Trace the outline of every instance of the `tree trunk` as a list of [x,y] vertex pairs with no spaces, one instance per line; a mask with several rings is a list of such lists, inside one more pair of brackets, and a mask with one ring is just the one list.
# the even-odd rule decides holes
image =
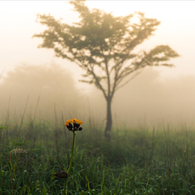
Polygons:
[[111,138],[110,132],[112,127],[112,121],[111,106],[111,98],[107,98],[107,119],[105,131],[105,138],[108,140],[112,139]]

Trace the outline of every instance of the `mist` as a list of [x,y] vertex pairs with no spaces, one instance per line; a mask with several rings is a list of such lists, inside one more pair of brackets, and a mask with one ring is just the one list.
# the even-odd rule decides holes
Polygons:
[[[89,118],[95,123],[104,127],[106,120],[106,102],[101,91],[94,86],[91,89],[90,93],[84,93],[75,86],[80,81],[74,81],[72,73],[61,66],[54,63],[47,65],[32,65],[22,64],[18,66],[12,71],[8,72],[7,76],[4,76],[0,85],[0,100],[1,114],[0,112],[1,123],[8,123],[11,121],[20,121],[23,115],[25,120],[42,120],[55,121],[57,119],[59,124],[63,123],[63,119],[66,119],[78,117],[85,122],[88,122]],[[167,79],[162,81],[159,72],[153,68],[146,68],[128,83],[116,91],[112,103],[112,108],[113,127],[133,127],[140,125],[154,126],[160,124],[168,124],[177,125],[182,123],[190,125],[193,125],[195,121],[195,92],[194,88],[195,82],[195,76],[187,76],[181,75],[177,77]],[[124,83],[134,75],[129,75],[122,83]]]
[[[164,80],[161,79],[159,71],[155,70],[156,69],[150,67],[146,68],[138,75],[127,84],[116,91],[112,104],[112,109],[113,121],[115,126],[122,126],[133,127],[139,125],[145,125],[150,126],[170,124],[175,126],[183,124],[193,125],[195,121],[194,117],[195,115],[195,93],[194,89],[195,81],[195,76],[191,75],[190,76],[182,75]],[[101,106],[96,106],[95,110],[99,111],[99,116],[105,115],[106,104],[102,94],[96,90],[94,90],[92,96],[94,97],[90,97],[91,103],[95,108],[95,102],[99,101]],[[129,77],[121,83],[125,83],[133,75],[129,75]]]
[[[23,115],[25,120],[47,120],[51,122],[56,122],[57,117],[59,125],[64,120],[77,117],[86,122],[93,118],[94,123],[100,124],[105,128],[106,120],[106,103],[102,91],[98,90],[95,86],[79,82],[82,71],[76,64],[60,58],[55,58],[52,50],[36,48],[42,41],[37,39],[32,39],[33,34],[42,32],[45,27],[40,24],[35,22],[37,13],[44,14],[50,14],[57,19],[63,18],[65,23],[72,25],[73,22],[79,22],[78,13],[72,10],[72,6],[68,3],[60,2],[7,2],[3,1],[1,5],[0,17],[2,26],[1,37],[3,37],[1,47],[0,68],[0,76],[4,69],[5,73],[0,80],[0,123],[20,122]],[[173,124],[174,126],[182,123],[190,125],[195,123],[195,93],[194,86],[195,82],[194,55],[194,17],[193,6],[195,2],[143,2],[123,1],[123,3],[116,1],[111,2],[90,1],[86,1],[86,5],[91,9],[95,7],[112,13],[116,16],[120,16],[127,15],[136,11],[140,11],[145,13],[146,17],[158,19],[161,23],[155,32],[154,35],[140,45],[140,49],[149,50],[154,47],[161,44],[169,45],[182,56],[174,60],[175,68],[170,69],[166,67],[146,68],[126,85],[118,89],[115,93],[112,102],[112,111],[113,127],[125,126],[130,127],[141,125],[154,126],[160,124]],[[120,84],[124,83],[134,75],[130,75]],[[84,86],[88,93],[77,86]],[[151,10],[152,6],[156,8]],[[166,14],[163,13],[166,8]]]

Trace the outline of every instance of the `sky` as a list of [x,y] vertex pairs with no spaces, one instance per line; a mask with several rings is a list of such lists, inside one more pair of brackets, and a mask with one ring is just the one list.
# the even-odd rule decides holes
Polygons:
[[[43,32],[47,28],[36,22],[36,14],[51,14],[57,19],[62,18],[64,23],[72,24],[72,22],[79,22],[78,13],[74,12],[72,6],[66,1],[0,1],[0,74],[3,70],[6,77],[6,72],[12,70],[17,66],[23,63],[34,65],[48,64],[54,62],[66,68],[72,73],[74,78],[77,83],[77,87],[82,88],[86,93],[90,91],[90,85],[78,82],[78,80],[82,78],[81,74],[86,73],[81,69],[77,65],[66,60],[55,57],[53,49],[38,49],[37,46],[43,42],[40,38],[32,38],[33,35]],[[170,61],[175,65],[175,68],[160,67],[156,68],[160,73],[159,79],[164,80],[181,75],[195,75],[195,57],[194,53],[195,49],[195,14],[194,9],[195,5],[194,1],[110,1],[86,1],[86,4],[90,9],[95,8],[102,9],[107,12],[111,12],[116,16],[124,16],[137,11],[144,12],[146,17],[155,18],[161,22],[154,34],[139,47],[140,49],[149,50],[160,44],[168,45],[182,56]]]

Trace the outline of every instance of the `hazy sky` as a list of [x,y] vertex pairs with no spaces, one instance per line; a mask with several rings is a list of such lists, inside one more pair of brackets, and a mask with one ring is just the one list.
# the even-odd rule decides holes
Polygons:
[[[79,21],[77,13],[72,11],[73,7],[66,2],[62,1],[13,1],[0,1],[0,74],[3,70],[7,71],[11,70],[16,66],[22,63],[38,65],[41,64],[48,64],[52,61],[63,66],[71,71],[76,81],[82,78],[80,74],[86,73],[74,64],[69,62],[69,61],[54,57],[54,53],[52,49],[38,49],[36,45],[42,43],[42,39],[35,38],[31,38],[35,33],[39,34],[46,28],[39,23],[35,22],[37,13],[44,14],[50,13],[52,15],[57,19],[62,18],[64,23],[70,23]],[[176,67],[171,69],[163,67],[157,69],[160,71],[161,79],[164,79],[177,76],[183,74],[195,74],[195,19],[194,21],[195,15],[194,9],[195,5],[195,1],[124,1],[91,1],[86,1],[86,5],[93,9],[94,7],[105,10],[107,12],[111,12],[116,16],[124,16],[137,11],[145,12],[145,16],[148,17],[155,18],[161,22],[153,36],[146,41],[138,48],[147,50],[151,49],[160,44],[168,45],[182,56],[171,61]],[[77,86],[85,88],[89,85],[80,82]]]

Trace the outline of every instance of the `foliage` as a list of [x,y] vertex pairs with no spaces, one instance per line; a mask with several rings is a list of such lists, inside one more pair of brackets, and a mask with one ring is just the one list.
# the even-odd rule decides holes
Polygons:
[[[82,75],[82,76],[91,78],[88,80],[80,80],[80,81],[95,85],[98,89],[102,91],[104,97],[107,103],[107,122],[105,130],[105,136],[109,137],[112,124],[111,105],[112,99],[116,90],[125,85],[120,85],[124,78],[133,73],[139,73],[136,71],[147,66],[164,66],[173,67],[173,64],[165,63],[172,58],[179,56],[174,50],[167,45],[159,45],[149,51],[134,52],[137,46],[150,37],[160,23],[158,20],[150,18],[145,18],[144,13],[138,12],[122,17],[115,17],[110,13],[106,13],[102,10],[96,9],[91,10],[84,4],[85,0],[75,0],[69,2],[74,6],[74,10],[78,12],[81,19],[79,22],[71,26],[60,21],[62,20],[57,20],[51,15],[45,15],[38,14],[37,18],[40,23],[47,26],[47,29],[43,32],[39,34],[35,34],[33,37],[43,38],[43,43],[38,46],[41,48],[46,48],[53,49],[56,56],[75,62],[80,67],[86,71],[86,74]],[[131,22],[135,16],[139,22],[135,23]],[[98,71],[99,68],[101,75],[97,75]]]
[[[103,89],[103,88],[99,81],[106,79],[108,83],[111,72],[115,70],[115,78],[111,95],[113,95],[116,88],[124,77],[137,70],[146,66],[156,66],[163,65],[172,67],[174,65],[165,63],[161,64],[159,62],[167,61],[171,58],[180,56],[167,45],[160,45],[148,52],[142,52],[137,54],[133,52],[136,46],[140,44],[152,34],[156,29],[156,27],[161,23],[155,19],[145,18],[144,13],[139,12],[123,17],[115,17],[110,13],[106,13],[98,9],[94,9],[91,11],[84,5],[84,1],[77,0],[69,2],[74,5],[75,10],[80,14],[81,21],[72,26],[62,23],[61,20],[55,20],[53,16],[37,14],[37,20],[43,25],[45,25],[49,28],[42,33],[33,35],[33,37],[38,37],[43,39],[43,43],[38,47],[46,48],[50,48],[54,49],[56,56],[68,59],[76,63],[87,72],[84,77],[92,76],[92,80],[83,82],[94,83],[99,89]],[[97,75],[94,69],[95,65],[106,73],[106,75],[101,77]],[[130,23],[135,14],[139,18],[139,23]],[[122,70],[125,63],[130,64]],[[106,97],[105,92],[104,95]]]
[[[195,140],[194,128],[190,128],[181,125],[177,128],[168,126],[156,127],[150,130],[145,126],[135,129],[127,129],[123,127],[116,129],[112,132],[112,139],[109,143],[104,138],[102,129],[98,125],[93,126],[92,130],[88,128],[86,121],[83,125],[84,130],[80,135],[76,135],[76,146],[68,184],[68,194],[106,194],[110,195],[119,194],[148,194],[159,195],[163,194],[167,195],[172,194],[178,195],[183,194],[195,194],[194,182],[195,174],[194,154],[195,149],[194,138]],[[51,124],[45,121],[44,124],[35,122],[30,136],[28,131],[29,127],[28,123],[20,130],[15,128],[15,124],[10,125],[9,130],[7,128],[2,135],[0,142],[0,194],[63,194],[64,180],[60,178],[51,179],[53,167],[57,171],[61,171],[64,167],[68,168],[68,158],[71,152],[71,132],[64,128],[64,123],[59,127],[57,137],[55,124]],[[21,142],[22,139],[24,141],[18,147],[15,143]],[[12,152],[19,148],[20,153]],[[9,150],[11,154],[10,159]]]
[[80,95],[79,91],[76,89],[74,81],[71,74],[62,67],[53,63],[50,65],[39,65],[39,66],[23,64],[17,67],[12,71],[8,72],[7,76],[3,80],[3,81],[0,85],[1,96],[0,97],[1,110],[7,110],[7,114],[15,112],[19,114],[23,112],[25,106],[27,103],[27,113],[35,113],[37,107],[37,114],[40,114],[46,117],[52,117],[55,110],[62,110],[65,108],[67,111],[70,110],[78,109],[77,99]]

